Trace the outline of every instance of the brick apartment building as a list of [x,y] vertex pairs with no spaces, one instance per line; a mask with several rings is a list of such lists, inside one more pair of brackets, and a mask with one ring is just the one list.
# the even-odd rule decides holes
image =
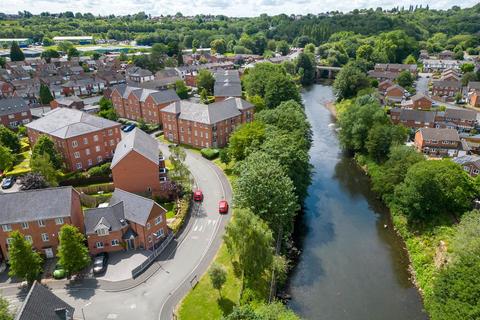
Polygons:
[[198,148],[219,147],[223,147],[227,144],[231,133],[241,124],[253,121],[254,106],[250,103],[240,98],[228,98],[224,100],[207,105],[184,100],[173,103],[161,110],[164,133],[165,138],[172,142],[186,144]]
[[143,118],[147,123],[160,124],[161,120],[160,110],[162,109],[171,103],[180,100],[174,89],[160,90],[155,90],[129,86],[127,85],[120,85],[113,88],[110,96],[115,109],[119,117],[137,121]]
[[0,124],[13,129],[18,127],[20,125],[24,125],[32,121],[32,117],[28,103],[23,99],[19,97],[11,97],[7,98],[0,98]]
[[461,81],[457,80],[434,80],[432,83],[432,95],[435,96],[447,98],[451,98],[450,99],[454,97],[456,93],[461,93],[462,91],[462,86]]
[[52,258],[55,256],[58,244],[58,233],[61,227],[65,224],[70,224],[76,226],[83,234],[84,228],[84,222],[79,193],[70,186],[65,187],[53,188],[16,192],[12,193],[0,193],[0,204],[1,209],[0,222],[1,226],[0,235],[0,246],[2,258],[8,259],[8,245],[10,241],[9,233],[14,230],[20,231],[28,241],[32,242],[33,247],[47,258]]
[[229,97],[235,97],[242,98],[242,88],[239,73],[237,70],[223,70],[217,71],[214,75],[215,80],[214,89],[214,93],[215,101],[218,102],[222,101]]
[[138,128],[137,127],[122,139],[116,148],[111,167],[115,187],[130,192],[140,194],[146,194],[155,196],[162,195],[166,192],[167,187],[165,163],[159,151],[158,141]]
[[168,235],[169,230],[166,223],[166,210],[154,201],[150,199],[116,188],[109,202],[108,206],[85,210],[85,227],[90,254],[96,254],[100,252],[108,252],[124,250],[145,249],[150,249],[160,242],[164,237]]
[[445,128],[421,128],[416,132],[414,144],[417,150],[433,157],[454,157],[466,155],[466,151],[461,140],[458,133],[455,129]]
[[86,169],[112,158],[116,145],[121,141],[121,135],[120,124],[100,117],[94,116],[78,110],[65,108],[57,108],[45,114],[45,116],[26,125],[30,143],[33,147],[40,135],[44,134],[50,137],[54,142],[58,151],[62,155],[65,166],[70,171]]

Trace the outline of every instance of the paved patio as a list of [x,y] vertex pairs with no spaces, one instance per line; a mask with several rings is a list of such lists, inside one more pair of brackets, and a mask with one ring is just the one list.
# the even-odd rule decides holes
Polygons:
[[146,260],[151,252],[146,250],[133,250],[129,251],[124,251],[109,253],[109,259],[107,268],[106,273],[95,278],[110,281],[120,281],[130,279],[132,278],[132,270]]

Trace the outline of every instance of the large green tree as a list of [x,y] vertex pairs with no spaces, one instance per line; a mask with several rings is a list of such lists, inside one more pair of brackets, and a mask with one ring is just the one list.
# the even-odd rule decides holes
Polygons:
[[41,83],[39,92],[40,102],[45,105],[47,105],[52,101],[54,100],[53,96],[49,88],[46,84],[42,83]]
[[38,155],[42,155],[47,154],[49,158],[55,169],[59,169],[62,164],[62,160],[61,156],[57,150],[55,144],[49,136],[45,135],[40,135],[37,140],[32,150],[32,159],[38,156]]
[[20,150],[21,146],[19,137],[11,130],[3,125],[0,125],[0,145],[2,145],[8,148],[14,153],[18,153]]
[[33,173],[38,173],[42,175],[45,179],[49,185],[53,187],[58,185],[58,173],[51,161],[47,152],[43,154],[39,154],[31,158],[30,162],[30,166]]
[[214,289],[218,290],[220,297],[222,296],[221,294],[221,290],[227,279],[227,273],[225,269],[222,265],[215,263],[214,263],[210,268],[208,272],[210,279],[211,282]]
[[11,61],[24,61],[25,59],[24,53],[23,52],[19,46],[17,42],[13,41],[10,48],[10,57]]
[[268,82],[272,79],[276,79],[282,76],[286,75],[285,69],[280,65],[266,62],[264,63],[259,63],[254,66],[254,68],[247,69],[245,74],[243,78],[243,84],[248,96],[253,96],[257,95],[263,98],[265,97],[266,87]]
[[408,134],[407,130],[404,126],[400,125],[382,124],[376,124],[369,130],[367,140],[365,146],[371,158],[372,158],[377,162],[382,162],[386,160],[390,150],[390,146],[397,144],[403,144],[407,140]]
[[9,301],[2,297],[0,297],[0,320],[12,320],[14,319],[14,315],[11,310],[10,308]]
[[291,78],[287,75],[282,74],[274,78],[270,78],[266,85],[265,90],[265,104],[267,108],[274,108],[284,101],[293,100],[301,103],[301,97],[299,91],[297,87]]
[[258,148],[262,144],[265,139],[265,126],[262,122],[253,121],[255,122],[244,124],[242,125],[235,130],[230,137],[229,140],[228,152],[231,157],[238,161],[242,160],[251,152]]
[[313,55],[309,56],[308,54],[304,53],[300,53],[297,58],[295,62],[295,68],[296,72],[300,77],[300,81],[302,85],[309,85],[313,83],[315,79],[315,61]]
[[210,95],[213,94],[213,89],[215,81],[213,74],[209,71],[205,69],[203,69],[199,71],[197,78],[197,86],[200,90],[205,89]]
[[85,268],[90,262],[89,251],[85,244],[85,236],[79,231],[77,227],[66,224],[62,226],[58,235],[59,239],[59,243],[57,256],[59,260],[60,265],[65,269],[67,273],[73,274],[78,272]]
[[183,80],[179,80],[175,82],[175,87],[177,95],[181,98],[179,99],[188,99],[189,95],[189,91],[188,88]]
[[339,71],[336,77],[333,85],[333,89],[338,101],[340,100],[354,97],[361,89],[369,88],[370,84],[364,71],[363,71],[355,65],[351,63],[348,63]]
[[10,266],[9,275],[12,277],[17,277],[25,280],[31,284],[41,275],[43,261],[39,254],[33,250],[32,245],[20,232],[15,230],[10,233],[8,237],[10,239],[9,250]]
[[11,151],[10,149],[4,146],[0,145],[0,171],[4,171],[10,169],[13,165],[15,161],[15,156]]

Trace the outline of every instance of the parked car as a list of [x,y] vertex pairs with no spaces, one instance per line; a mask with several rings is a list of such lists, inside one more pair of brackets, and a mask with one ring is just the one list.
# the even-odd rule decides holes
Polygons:
[[126,126],[121,130],[124,132],[129,132],[133,130],[136,126],[135,124],[130,124]]
[[176,143],[171,143],[173,144],[169,144],[168,147],[169,148],[179,147],[178,146],[178,144]]
[[15,183],[16,179],[15,177],[8,177],[4,179],[1,186],[2,189],[8,189],[12,187]]
[[201,190],[196,190],[193,195],[194,202],[195,201],[203,201],[203,194]]
[[229,207],[228,202],[225,200],[221,200],[219,203],[219,213],[224,214],[228,213]]
[[65,270],[61,264],[57,263],[53,272],[53,277],[56,279],[61,279],[65,277],[66,276],[66,272]]
[[107,253],[103,252],[105,253],[100,253],[95,256],[93,263],[93,273],[96,274],[100,274],[105,272],[107,268],[108,260],[108,253]]

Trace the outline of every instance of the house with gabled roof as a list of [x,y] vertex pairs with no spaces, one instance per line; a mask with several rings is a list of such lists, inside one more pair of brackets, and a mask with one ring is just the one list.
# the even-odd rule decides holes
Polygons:
[[50,290],[37,281],[35,281],[29,291],[22,305],[16,315],[14,320],[73,320],[75,309],[57,296]]
[[454,157],[466,155],[468,151],[468,146],[460,140],[459,134],[455,129],[447,128],[421,128],[416,133],[414,143],[417,150],[427,155],[434,157]]
[[129,192],[154,196],[163,195],[166,191],[168,187],[167,177],[164,159],[159,150],[158,141],[138,128],[134,128],[131,132],[127,133],[117,146],[115,152],[111,165],[112,174],[115,187]]
[[169,231],[166,222],[166,214],[167,210],[154,201],[148,198],[116,188],[107,206],[85,210],[85,231],[90,253],[95,254],[102,252],[108,252],[124,250],[145,249],[153,249],[168,235]]
[[7,98],[0,98],[0,124],[10,128],[16,128],[20,125],[24,125],[28,123],[32,120],[32,117],[29,104],[23,99],[19,97],[9,97]]

